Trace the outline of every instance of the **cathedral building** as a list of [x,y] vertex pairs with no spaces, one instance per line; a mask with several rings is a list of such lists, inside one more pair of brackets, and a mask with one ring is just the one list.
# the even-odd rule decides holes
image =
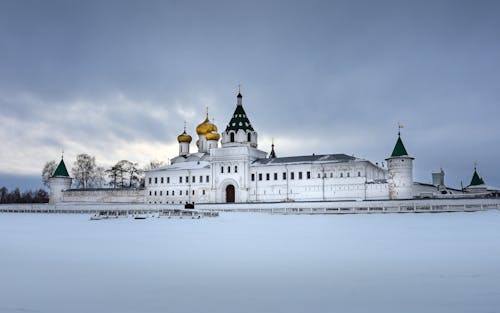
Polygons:
[[259,149],[258,136],[243,106],[243,97],[239,92],[236,98],[236,107],[225,129],[220,134],[217,126],[210,121],[208,114],[203,122],[196,127],[198,138],[196,142],[197,152],[190,153],[192,138],[185,130],[178,136],[179,148],[179,155],[172,159],[171,164],[146,172],[145,181],[145,202],[155,204],[257,202],[310,201],[396,199],[409,199],[413,197],[413,159],[408,154],[399,135],[392,154],[387,159],[387,169],[367,160],[344,154],[307,155],[282,157],[277,156],[273,143],[270,153]]

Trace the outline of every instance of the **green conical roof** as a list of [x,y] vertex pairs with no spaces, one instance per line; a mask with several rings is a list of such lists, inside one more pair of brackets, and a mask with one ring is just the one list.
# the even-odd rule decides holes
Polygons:
[[274,144],[272,144],[272,148],[270,153],[269,158],[276,158],[276,154],[274,148]]
[[254,130],[241,103],[241,98],[242,98],[241,94],[239,93],[237,97],[240,98],[238,101],[238,104],[229,123],[226,128],[226,132],[231,131],[229,130],[237,131],[242,128],[244,131],[249,130],[254,131]]
[[63,159],[62,158],[52,177],[69,177],[69,175]]
[[408,156],[408,154],[401,139],[400,135],[398,135],[398,139],[391,155],[391,157],[395,157]]
[[483,179],[479,176],[475,168],[472,179],[471,180],[470,186],[474,186],[481,185],[485,184]]

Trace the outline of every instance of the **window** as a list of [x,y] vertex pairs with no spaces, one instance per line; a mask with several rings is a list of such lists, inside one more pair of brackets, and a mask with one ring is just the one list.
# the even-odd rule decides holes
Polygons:
[[361,173],[362,172],[358,171],[358,177],[361,177]]
[[234,171],[236,174],[238,172],[238,168],[239,167],[235,166]]
[[274,173],[274,180],[277,180],[278,178],[278,173]]
[[186,196],[189,195],[188,190],[186,190],[185,193]]
[[251,140],[251,133],[249,133],[251,132],[247,133],[247,141],[250,142]]
[[299,172],[298,175],[299,180],[303,179],[302,178],[302,172]]
[[158,178],[156,176],[155,178],[155,184],[159,183],[158,182]]
[[161,184],[165,183],[164,182],[164,177],[161,177]]
[[209,176],[207,174],[206,179],[206,183],[210,182],[209,181]]
[[152,178],[150,176],[148,182],[149,180],[149,184],[152,184]]
[[172,196],[174,196],[175,195],[175,191],[173,190],[172,192]]
[[192,176],[192,183],[195,183],[195,176]]
[[157,196],[157,191],[154,191],[154,195]]
[[149,195],[152,196],[152,191],[149,191]]
[[234,132],[231,132],[230,135],[230,142],[234,142],[235,140],[235,136]]
[[343,173],[340,173],[340,177],[343,178]]
[[348,171],[347,176],[348,177],[350,177],[350,173]]
[[185,182],[188,183],[189,183],[189,176],[186,176]]
[[294,172],[291,172],[290,177],[291,180],[294,180]]
[[166,193],[167,197],[169,195],[169,191],[167,189]]
[[287,178],[286,172],[283,172],[282,174],[283,180],[286,180]]
[[307,174],[307,179],[310,179],[311,178],[311,174],[310,171],[307,171],[306,176]]
[[251,176],[251,181],[255,181],[255,174],[252,173]]
[[204,196],[205,194],[205,190],[203,188],[202,193]]
[[179,183],[182,183],[182,177],[179,177]]
[[221,173],[224,173],[224,168],[225,167],[221,166]]
[[199,179],[199,183],[202,183],[203,181],[203,176],[200,176]]
[[263,180],[262,179],[262,173],[257,174],[259,175],[259,181]]
[[167,182],[169,185],[170,181],[170,177],[167,177]]
[[179,195],[182,195],[182,190],[180,190],[179,193]]
[[193,189],[192,191],[192,195],[195,195],[195,191]]
[[270,174],[268,173],[266,173],[266,180],[270,180]]
[[333,172],[330,173],[330,178],[333,178]]
[[228,166],[227,171],[229,174],[231,172],[231,168],[232,167]]
[[160,196],[164,195],[163,194],[162,190],[161,192],[160,190]]

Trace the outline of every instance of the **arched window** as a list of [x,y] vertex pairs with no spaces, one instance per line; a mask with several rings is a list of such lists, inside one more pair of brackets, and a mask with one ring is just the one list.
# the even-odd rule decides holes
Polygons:
[[234,132],[231,132],[230,135],[230,142],[234,142],[235,140],[235,136]]
[[247,141],[250,142],[251,140],[251,133],[249,133],[251,132],[247,133]]
[[238,172],[238,168],[236,165],[234,171],[236,173]]
[[229,174],[231,172],[231,168],[232,167],[228,166],[227,171]]

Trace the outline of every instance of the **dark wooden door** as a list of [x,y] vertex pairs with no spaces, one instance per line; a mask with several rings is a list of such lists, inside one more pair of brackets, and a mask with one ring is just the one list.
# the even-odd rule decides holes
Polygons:
[[233,185],[228,185],[226,188],[226,202],[229,203],[234,203],[235,201],[235,189]]

